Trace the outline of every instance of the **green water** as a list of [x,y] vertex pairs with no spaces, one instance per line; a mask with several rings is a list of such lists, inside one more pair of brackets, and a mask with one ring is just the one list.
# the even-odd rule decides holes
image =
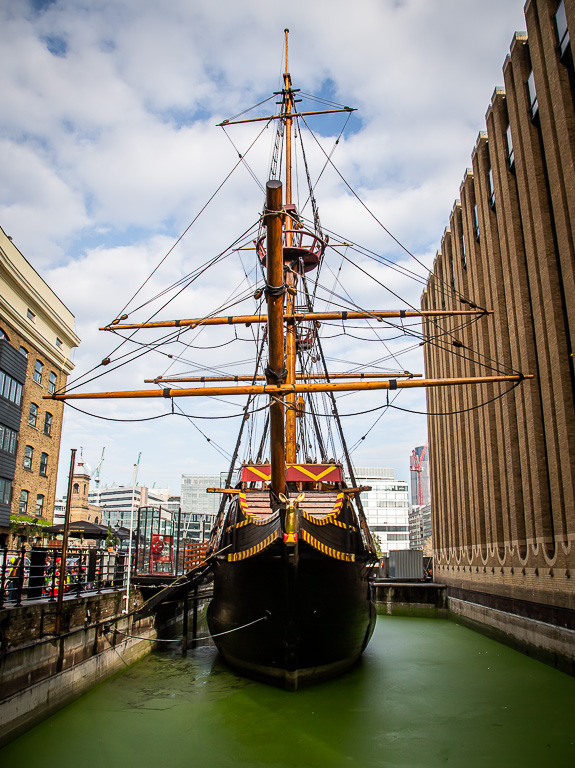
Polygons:
[[456,624],[445,620],[380,617],[373,639],[359,666],[337,680],[292,694],[240,678],[219,663],[214,648],[197,649],[185,659],[164,653],[151,655],[97,687],[0,751],[0,766],[56,765],[60,768],[135,766],[139,768],[236,768],[256,766],[271,768],[337,768],[341,766],[432,768],[439,766],[507,768],[575,768],[575,679]]

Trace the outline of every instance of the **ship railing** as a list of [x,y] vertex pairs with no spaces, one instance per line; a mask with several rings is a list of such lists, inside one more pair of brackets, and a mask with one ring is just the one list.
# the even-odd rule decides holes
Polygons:
[[125,589],[128,572],[128,554],[124,551],[111,551],[94,548],[72,547],[68,548],[64,573],[61,575],[61,550],[57,548],[35,547],[28,549],[23,547],[19,549],[0,549],[0,608],[15,606],[38,601],[56,601],[61,586],[64,593],[64,598]]

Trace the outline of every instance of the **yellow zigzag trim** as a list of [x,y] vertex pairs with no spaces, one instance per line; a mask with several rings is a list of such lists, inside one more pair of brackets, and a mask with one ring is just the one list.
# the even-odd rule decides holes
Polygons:
[[228,561],[230,562],[239,561],[253,556],[269,546],[280,536],[280,532],[276,531],[269,536],[257,545],[246,550],[232,554],[228,554]]
[[325,545],[313,537],[304,529],[301,533],[303,540],[323,553],[333,558],[349,562],[355,562],[355,555],[342,552],[334,549]]
[[335,465],[330,465],[328,468],[317,474],[314,473],[305,467],[298,465],[287,465],[305,474],[315,481],[319,481],[324,477],[334,471],[338,467]]
[[271,473],[268,475],[263,472],[255,467],[255,466],[250,465],[246,468],[252,472],[259,476],[261,479],[267,482],[271,481]]

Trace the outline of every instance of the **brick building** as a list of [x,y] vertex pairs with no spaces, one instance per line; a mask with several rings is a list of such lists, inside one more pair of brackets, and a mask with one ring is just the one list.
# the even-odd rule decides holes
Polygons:
[[575,668],[572,637],[575,626],[575,385],[573,358],[575,326],[575,73],[574,68],[575,0],[529,0],[524,7],[528,34],[516,34],[503,68],[505,89],[496,88],[486,115],[487,132],[480,134],[454,208],[422,300],[422,308],[460,308],[465,297],[495,313],[463,328],[456,320],[445,322],[443,337],[428,323],[425,331],[436,339],[425,347],[427,377],[487,375],[500,371],[535,374],[515,388],[502,384],[428,391],[428,411],[462,413],[429,420],[435,566],[435,579],[449,585],[450,608],[524,644],[529,635],[544,657],[567,660],[570,670]]
[[3,438],[0,447],[0,535],[5,539],[8,532],[9,515],[28,515],[52,521],[55,495],[63,411],[62,402],[43,400],[43,396],[63,388],[73,367],[70,357],[71,350],[81,342],[74,330],[74,317],[14,245],[9,237],[0,228],[0,374],[3,384],[0,394],[0,430]]
[[102,510],[100,506],[90,503],[89,498],[91,477],[83,462],[79,462],[73,475],[72,480],[72,492],[70,508],[70,522],[85,521],[98,524],[102,522]]

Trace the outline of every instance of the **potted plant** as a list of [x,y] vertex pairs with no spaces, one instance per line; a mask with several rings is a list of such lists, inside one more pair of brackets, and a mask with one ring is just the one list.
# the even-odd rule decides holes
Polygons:
[[109,523],[106,539],[106,547],[109,552],[114,552],[115,548],[119,542],[119,538],[114,532]]

